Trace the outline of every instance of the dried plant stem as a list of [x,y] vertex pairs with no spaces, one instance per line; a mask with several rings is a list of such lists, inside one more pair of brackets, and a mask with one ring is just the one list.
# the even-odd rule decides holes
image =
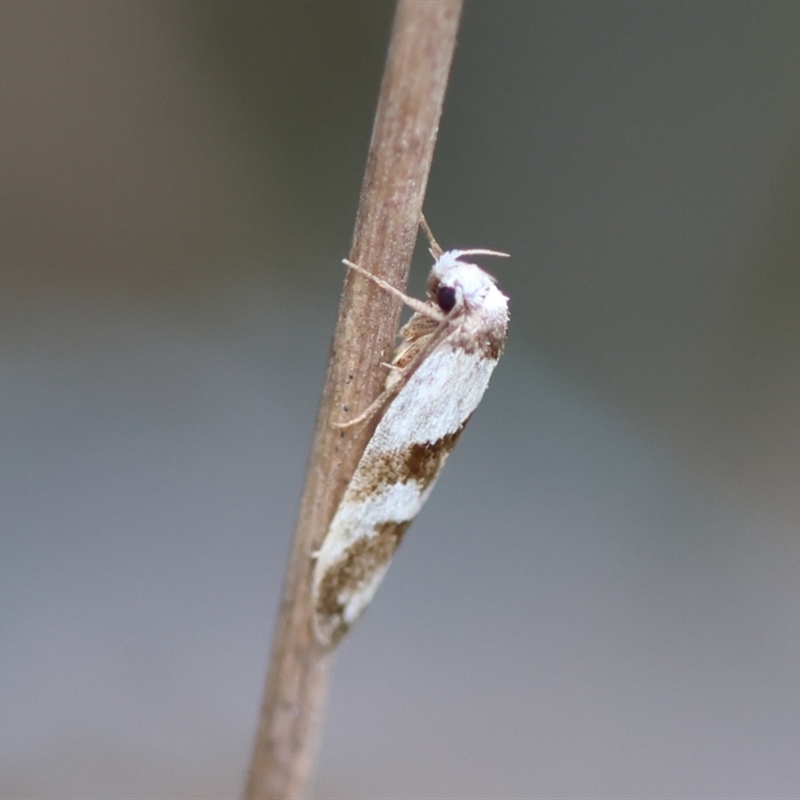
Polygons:
[[[389,360],[396,335],[401,302],[350,269],[346,279],[290,561],[287,570],[260,720],[245,796],[246,800],[292,798],[304,795],[310,775],[325,701],[330,654],[314,640],[310,627],[312,554],[319,545],[375,424],[337,430],[332,424],[358,414],[380,393],[385,373],[380,363]],[[360,199],[350,259],[396,286],[404,289],[415,241],[458,27],[462,0],[399,0]]]

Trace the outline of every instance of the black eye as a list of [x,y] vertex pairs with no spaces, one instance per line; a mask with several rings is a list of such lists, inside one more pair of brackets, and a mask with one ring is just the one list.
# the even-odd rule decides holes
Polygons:
[[446,286],[442,286],[438,289],[437,296],[437,302],[441,309],[446,313],[448,313],[452,310],[456,303],[456,291],[454,287]]

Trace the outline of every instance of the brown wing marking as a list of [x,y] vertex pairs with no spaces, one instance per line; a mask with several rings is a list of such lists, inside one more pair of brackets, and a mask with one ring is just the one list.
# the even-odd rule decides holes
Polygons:
[[455,432],[447,434],[434,442],[415,442],[405,449],[374,454],[372,458],[366,459],[358,466],[359,478],[358,487],[347,500],[355,503],[369,501],[370,497],[378,495],[381,487],[407,482],[413,480],[419,485],[420,491],[424,491],[438,475],[447,456],[454,447],[465,427],[467,420]]
[[338,618],[338,625],[331,634],[331,645],[335,645],[349,630],[349,625],[343,619],[343,614],[347,600],[370,582],[377,571],[390,561],[411,521],[387,522],[375,525],[375,535],[358,539],[345,552],[341,559],[327,571],[320,584],[315,612],[323,621]]

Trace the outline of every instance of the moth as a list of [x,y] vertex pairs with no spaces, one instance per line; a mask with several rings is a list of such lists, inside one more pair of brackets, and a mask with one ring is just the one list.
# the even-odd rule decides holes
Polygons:
[[494,277],[464,258],[477,255],[504,256],[508,254],[482,249],[441,251],[423,217],[421,224],[428,238],[434,262],[428,279],[426,303],[408,296],[354,262],[343,263],[401,299],[416,312],[400,330],[401,341],[390,364],[383,393],[363,414],[337,427],[350,427],[376,414],[380,417],[318,551],[314,554],[313,589],[313,631],[323,646],[333,646],[343,637],[370,602],[407,528],[430,494],[448,456],[481,399],[505,345],[508,321],[508,298],[497,289]]

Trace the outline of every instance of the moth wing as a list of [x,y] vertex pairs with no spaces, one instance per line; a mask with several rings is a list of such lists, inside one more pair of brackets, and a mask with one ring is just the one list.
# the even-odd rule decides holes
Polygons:
[[342,637],[371,600],[404,533],[430,493],[446,459],[485,390],[497,360],[487,358],[479,350],[462,347],[460,326],[445,326],[433,336],[399,380],[339,506],[316,558],[314,577],[315,630],[320,641],[332,644]]

